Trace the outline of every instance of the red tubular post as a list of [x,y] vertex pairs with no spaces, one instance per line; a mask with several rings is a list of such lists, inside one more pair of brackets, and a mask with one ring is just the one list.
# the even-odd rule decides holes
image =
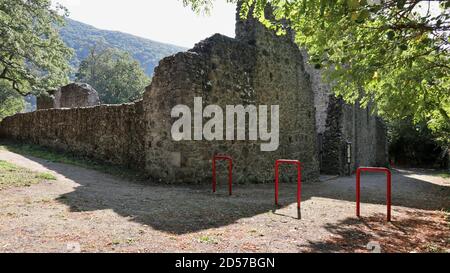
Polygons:
[[217,192],[216,191],[216,182],[217,184],[216,175],[216,160],[223,160],[228,161],[228,185],[229,195],[232,195],[232,158],[228,156],[216,155],[213,158],[213,166],[212,164],[213,172],[213,193]]
[[229,162],[229,166],[228,171],[229,169],[228,181],[229,194],[231,197],[232,193],[232,161],[230,158]]
[[297,166],[297,205],[298,219],[301,219],[301,167],[300,162]]
[[356,213],[357,217],[360,217],[360,178],[361,172],[365,171],[368,172],[381,172],[386,173],[387,178],[386,187],[387,187],[386,194],[387,216],[387,221],[390,222],[391,220],[391,209],[392,201],[391,203],[392,179],[392,175],[391,171],[387,168],[375,167],[361,167],[357,169],[356,182]]
[[360,175],[361,173],[359,168],[357,169],[356,180],[356,216],[359,217],[360,217]]
[[279,164],[293,164],[297,166],[297,207],[298,219],[301,219],[301,165],[300,161],[294,160],[286,160],[282,159],[280,160],[276,160],[275,167],[275,205],[278,205],[279,182]]
[[387,221],[390,222],[391,222],[391,187],[392,183],[391,172],[389,169],[387,172]]
[[212,189],[213,187],[213,193],[217,192],[216,191],[216,163],[215,158],[214,156],[212,164],[213,178]]
[[276,161],[275,168],[275,205],[278,206],[278,191],[279,187],[278,186],[279,180],[278,161]]

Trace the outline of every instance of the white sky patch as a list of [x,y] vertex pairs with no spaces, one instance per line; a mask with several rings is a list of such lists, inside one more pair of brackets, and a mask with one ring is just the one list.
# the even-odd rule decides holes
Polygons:
[[70,13],[69,18],[88,24],[101,29],[120,31],[132,34],[157,41],[173,44],[190,48],[196,43],[216,33],[220,33],[227,36],[234,37],[235,21],[235,15],[236,5],[227,3],[225,0],[217,0],[211,15],[197,15],[188,7],[184,7],[181,0],[62,0],[52,0],[53,4],[59,3],[68,8]]
[[418,12],[421,16],[425,16],[428,12],[429,13],[433,16],[436,16],[440,14],[441,10],[440,6],[439,8],[439,3],[435,2],[428,1],[424,1],[424,2],[418,4],[414,9],[414,11]]
[[[59,3],[68,8],[70,13],[70,18],[88,24],[101,29],[121,31],[157,41],[173,44],[190,48],[196,43],[216,33],[220,33],[227,36],[234,37],[235,23],[235,14],[236,6],[223,0],[216,0],[211,15],[198,15],[191,11],[189,7],[184,7],[181,0],[52,0],[53,4]],[[437,14],[439,10],[438,4],[433,2],[425,2],[420,4],[415,10],[421,13],[427,13],[429,3],[432,14]],[[376,2],[379,0],[371,0]]]
[[51,1],[54,2],[58,2],[62,4],[63,2],[66,7],[80,6],[79,5],[81,4],[81,0],[63,0],[59,1]]

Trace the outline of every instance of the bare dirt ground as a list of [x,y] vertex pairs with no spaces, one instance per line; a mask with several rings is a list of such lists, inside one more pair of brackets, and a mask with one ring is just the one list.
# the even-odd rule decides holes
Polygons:
[[280,184],[280,201],[285,205],[275,210],[273,203],[273,184],[235,185],[233,197],[227,196],[225,185],[219,185],[219,194],[212,194],[209,185],[187,186],[173,186],[131,182],[99,172],[65,164],[55,163],[0,150],[0,159],[35,171],[53,173],[57,179],[26,187],[17,187],[0,191],[0,252],[67,252],[80,250],[84,252],[371,252],[367,248],[368,242],[377,242],[385,252],[424,252],[447,251],[450,247],[450,227],[448,214],[441,209],[450,210],[450,181],[422,171],[396,170],[393,176],[393,223],[385,223],[385,177],[380,174],[364,175],[362,179],[362,219],[355,218],[355,177],[345,177],[303,185],[302,220],[296,219],[295,184]]

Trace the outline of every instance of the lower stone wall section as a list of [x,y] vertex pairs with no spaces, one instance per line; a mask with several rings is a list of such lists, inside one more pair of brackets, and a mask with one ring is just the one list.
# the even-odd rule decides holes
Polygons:
[[44,146],[60,150],[72,152],[106,162],[121,165],[135,169],[141,169],[144,165],[144,151],[143,136],[145,128],[143,120],[143,109],[142,102],[119,105],[104,105],[92,107],[67,109],[54,109],[40,110],[35,112],[20,114],[5,118],[1,123],[0,130],[0,136],[22,142]]

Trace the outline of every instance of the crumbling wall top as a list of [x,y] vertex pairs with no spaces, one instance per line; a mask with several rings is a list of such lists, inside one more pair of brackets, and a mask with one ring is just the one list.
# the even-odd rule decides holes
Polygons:
[[97,92],[93,87],[88,84],[84,83],[72,83],[62,87],[55,92],[55,108],[69,108],[86,107],[91,106],[100,105],[100,101],[99,96]]

